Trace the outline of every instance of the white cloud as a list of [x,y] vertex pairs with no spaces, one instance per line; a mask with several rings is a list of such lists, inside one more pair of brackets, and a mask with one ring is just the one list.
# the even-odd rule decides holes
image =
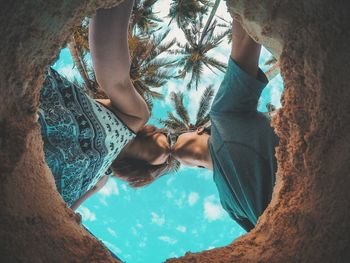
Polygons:
[[186,194],[184,191],[182,192],[180,197],[174,201],[176,205],[180,208],[182,208],[185,200],[186,198]]
[[160,216],[156,213],[154,212],[151,213],[152,219],[151,217],[151,222],[160,226],[164,225],[165,221],[165,219],[164,215]]
[[188,229],[184,226],[180,225],[178,225],[176,229],[178,231],[182,233],[185,233],[187,230]]
[[99,198],[99,201],[102,205],[107,206],[108,206],[108,204],[105,198],[106,197],[101,197],[103,198]]
[[197,91],[195,88],[193,88],[189,91],[188,92],[189,103],[188,106],[188,110],[191,120],[195,120],[196,114],[197,113],[200,101],[201,98],[204,91],[204,86],[200,84]]
[[174,252],[172,252],[170,253],[168,258],[176,258],[179,256]]
[[131,230],[132,234],[136,236],[137,236],[138,232],[136,228],[134,227],[132,227]]
[[203,179],[205,180],[209,180],[213,178],[213,172],[210,170],[204,169],[206,170],[202,169],[200,170],[198,170],[197,173],[197,178]]
[[116,254],[119,255],[117,254],[121,254],[122,250],[118,247],[107,241],[103,240],[101,240],[104,244]]
[[98,193],[102,195],[107,197],[113,195],[119,195],[119,190],[116,181],[113,179],[109,179],[106,184]]
[[139,243],[139,247],[142,248],[144,248],[146,245],[146,243],[142,241]]
[[[229,13],[228,14],[228,9],[226,3],[226,1],[221,1],[218,8],[216,15],[222,17],[226,19],[224,20],[229,20],[229,22],[231,18],[232,19]],[[219,21],[221,21],[220,19]]]
[[164,0],[157,2],[155,5],[154,11],[158,13],[160,17],[164,17],[168,15],[169,5],[170,7],[170,1],[168,0]]
[[271,85],[270,93],[271,99],[271,103],[278,108],[282,107],[281,106],[281,102],[280,102],[282,94],[283,81],[281,76],[279,73],[274,79],[270,81],[269,85]]
[[116,233],[112,228],[108,227],[107,230],[112,236],[117,237],[117,234]]
[[87,207],[81,206],[80,206],[77,211],[81,214],[83,220],[85,221],[89,221],[91,222],[96,220],[96,216],[95,213],[91,212]]
[[199,194],[196,192],[191,192],[188,197],[188,202],[190,206],[192,206],[196,204],[199,198]]
[[170,93],[173,92],[177,92],[181,91],[182,92],[186,91],[186,83],[183,81],[177,80],[173,80],[175,81],[168,82],[166,88],[163,88],[162,91],[163,93],[167,92],[166,93],[165,95],[164,93],[165,99],[164,98],[165,105],[172,105],[172,102],[170,98]]
[[[201,98],[205,90],[209,85],[213,85],[214,91],[214,97],[218,89],[220,84],[223,79],[223,75],[221,74],[216,75],[210,72],[209,76],[203,74],[203,76],[197,90],[194,88],[186,92],[186,93],[188,97],[188,109],[189,115],[191,120],[195,120]],[[214,77],[215,81],[212,81]]]
[[259,67],[264,71],[265,71],[272,65],[265,65],[265,62],[271,58],[272,56],[272,54],[263,46],[260,54],[259,61]]
[[169,199],[173,198],[173,193],[172,192],[168,190],[168,191],[165,192],[166,197]]
[[158,239],[172,245],[177,243],[177,240],[172,238],[168,236],[159,236]]
[[146,237],[142,237],[140,241],[139,246],[141,248],[145,247],[147,244],[147,242],[148,238]]
[[198,231],[199,230],[195,229],[193,230],[192,231],[192,235],[196,237],[199,237]]
[[72,81],[75,79],[77,79],[81,81],[81,77],[77,69],[76,68],[72,68],[72,65],[67,65],[69,66],[65,66],[58,68],[57,67],[57,71],[69,80]]
[[123,194],[123,199],[127,201],[130,201],[131,199],[131,195],[129,194],[125,194],[124,196]]
[[217,204],[214,199],[215,199],[214,195],[213,195],[206,197],[204,203],[204,216],[209,222],[218,220],[223,218],[225,212],[224,211],[220,204]]
[[121,187],[123,191],[127,192],[128,190],[127,185],[126,184],[122,184]]
[[167,179],[166,183],[168,186],[171,185],[174,180],[175,180],[175,176],[170,176],[169,179]]

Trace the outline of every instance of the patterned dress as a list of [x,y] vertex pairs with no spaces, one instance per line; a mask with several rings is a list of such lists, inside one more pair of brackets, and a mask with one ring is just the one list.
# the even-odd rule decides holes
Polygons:
[[112,112],[88,96],[85,92],[50,68],[47,73],[45,81],[40,96],[39,121],[44,144],[45,159],[54,176],[57,189],[66,203],[70,206],[97,183],[105,174],[111,164],[126,144],[135,137],[135,134]]

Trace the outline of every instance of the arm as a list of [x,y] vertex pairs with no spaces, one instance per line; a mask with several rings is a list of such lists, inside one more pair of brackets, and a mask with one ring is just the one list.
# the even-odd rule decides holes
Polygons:
[[89,190],[74,203],[71,207],[71,209],[75,211],[83,202],[97,192],[105,185],[108,180],[109,176],[107,175],[105,175],[98,181],[96,185]]
[[268,81],[262,71],[258,67],[258,62],[260,54],[261,46],[257,43],[247,34],[239,23],[235,19],[233,23],[231,56],[229,60],[227,71],[219,89],[214,99],[211,109],[211,117],[217,116],[221,116],[225,114],[248,113],[257,112],[257,103],[263,89],[266,85]]
[[255,78],[257,77],[258,67],[258,63],[261,49],[261,45],[257,43],[248,35],[239,22],[234,19],[233,21],[232,38],[232,43],[231,56],[233,60],[237,63],[239,67],[250,75]]
[[89,31],[89,43],[96,76],[98,82],[109,98],[110,102],[108,106],[112,107],[118,117],[120,117],[130,128],[136,132],[144,126],[148,119],[150,114],[146,103],[142,97],[138,94],[133,85],[129,75],[130,67],[130,59],[128,45],[128,31],[129,19],[132,9],[134,0],[126,0],[117,6],[110,9],[102,9],[98,10],[95,17],[90,20]]

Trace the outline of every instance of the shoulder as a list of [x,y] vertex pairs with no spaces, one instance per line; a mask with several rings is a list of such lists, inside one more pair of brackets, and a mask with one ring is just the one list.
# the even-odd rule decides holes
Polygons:
[[114,106],[113,105],[110,99],[97,99],[94,101],[96,101],[101,105],[106,108],[114,114],[121,122],[125,124],[125,125],[131,132],[135,134],[143,128],[148,120],[148,117],[142,118],[136,118],[138,117],[128,115],[120,111]]

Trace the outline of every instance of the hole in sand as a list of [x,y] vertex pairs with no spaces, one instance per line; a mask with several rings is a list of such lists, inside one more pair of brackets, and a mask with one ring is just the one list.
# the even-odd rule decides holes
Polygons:
[[[82,204],[76,211],[82,215],[83,224],[113,252],[127,262],[161,262],[168,258],[182,256],[188,251],[195,252],[224,246],[246,232],[223,211],[211,171],[195,168],[181,167],[178,172],[168,174],[147,187],[136,190],[128,187],[126,183],[111,177],[104,187]],[[190,117],[190,121],[194,126],[201,97],[208,86],[213,85],[213,92],[217,91],[224,75],[221,71],[204,67],[198,87],[192,81],[192,89],[187,89],[191,77],[165,79],[160,87],[154,84],[149,86],[152,90],[165,96],[158,100],[145,95],[152,103],[152,115],[149,124],[162,128],[159,119],[167,120],[167,112],[175,112],[171,99],[171,92],[180,92],[184,94],[183,102]],[[86,38],[88,19],[84,19],[81,27],[76,30],[74,39],[70,38],[68,46],[60,51],[59,59],[51,66],[59,73],[95,98],[105,98],[96,85],[92,72],[91,58],[86,46]],[[169,25],[170,20],[167,16],[170,8],[169,2],[156,2],[153,9],[160,21],[152,21],[148,34],[141,37],[149,43],[155,43],[161,35],[166,37],[158,44],[158,48],[176,39],[178,44],[173,43],[167,51],[153,59],[142,63],[137,60],[132,60],[132,76],[136,79],[140,73],[134,71],[157,61],[171,58],[177,60],[182,58],[181,54],[174,55],[169,52],[182,50],[188,41],[184,33],[174,21]],[[271,80],[259,100],[258,111],[267,112],[270,103],[279,109],[283,83],[278,71],[271,60],[272,55],[264,48],[261,53],[259,65]],[[214,35],[224,34],[219,44],[206,55],[226,64],[228,60],[231,48],[229,36],[231,16],[226,10],[226,6],[223,1],[217,9],[216,14],[210,25],[214,25]],[[207,14],[203,16],[203,24],[192,29],[192,33],[198,32],[200,37],[211,10],[209,7]],[[135,58],[144,56],[147,51],[137,49],[137,45],[130,44],[131,53]],[[132,30],[133,41],[140,41],[142,30],[137,23]],[[181,67],[173,65],[166,69],[168,75],[175,76],[182,72]],[[139,84],[145,84],[146,79],[144,75]],[[87,74],[78,67],[73,63],[77,63]],[[159,73],[165,68],[156,68]],[[74,55],[80,56],[73,59]]]

